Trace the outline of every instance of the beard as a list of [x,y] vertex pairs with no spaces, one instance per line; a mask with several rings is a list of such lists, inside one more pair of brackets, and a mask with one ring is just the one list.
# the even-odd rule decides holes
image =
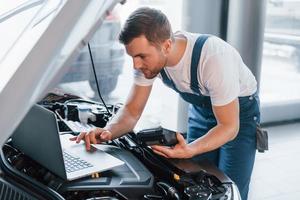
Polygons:
[[158,62],[156,66],[157,66],[156,68],[151,70],[147,69],[142,70],[143,75],[144,73],[145,78],[150,79],[151,79],[155,78],[166,65],[168,60],[166,56],[163,56],[161,53],[160,59],[161,57],[160,62]]
[[154,70],[156,71],[151,70],[153,71],[147,70],[142,70],[143,75],[144,73],[145,78],[150,79],[152,79],[156,77],[160,72],[160,70]]

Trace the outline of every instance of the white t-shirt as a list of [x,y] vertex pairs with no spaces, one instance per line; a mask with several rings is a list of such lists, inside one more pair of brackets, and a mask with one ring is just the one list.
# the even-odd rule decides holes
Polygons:
[[[226,105],[238,97],[253,95],[257,89],[257,83],[254,76],[245,64],[244,64],[242,59],[238,52],[230,45],[218,37],[210,36],[203,46],[200,59],[198,66],[198,84],[201,94],[206,96],[210,96],[213,105],[218,106]],[[166,66],[165,69],[167,76],[172,79],[178,90],[182,92],[194,93],[190,88],[190,69],[192,53],[195,42],[199,35],[197,34],[179,31],[175,33],[176,36],[181,37],[185,37],[187,40],[187,45],[183,56],[176,66]],[[141,71],[135,69],[134,74],[134,84],[145,86],[153,84],[155,78],[151,79],[146,79]],[[160,74],[156,77],[162,78]]]

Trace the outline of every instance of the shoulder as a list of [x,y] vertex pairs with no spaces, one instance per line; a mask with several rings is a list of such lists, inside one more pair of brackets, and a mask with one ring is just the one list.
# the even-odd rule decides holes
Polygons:
[[196,40],[199,36],[201,34],[195,33],[184,31],[176,31],[174,34],[175,37],[182,37],[186,38],[189,43],[194,44]]
[[207,56],[214,56],[220,54],[218,55],[228,54],[232,54],[238,56],[240,56],[239,55],[235,48],[228,43],[222,39],[216,36],[211,35],[207,40],[204,49],[205,47],[205,49]]
[[[202,49],[202,53],[205,58],[207,58],[211,56],[215,56],[217,54],[221,54],[219,55],[231,53],[238,56],[239,55],[235,48],[225,41],[218,37],[213,35],[209,35],[209,36],[203,45]],[[196,42],[198,38],[202,36],[206,36],[208,34],[202,34],[189,32],[183,31],[178,31],[174,34],[180,37],[185,37],[187,40],[189,45],[187,46],[192,49],[193,49]]]

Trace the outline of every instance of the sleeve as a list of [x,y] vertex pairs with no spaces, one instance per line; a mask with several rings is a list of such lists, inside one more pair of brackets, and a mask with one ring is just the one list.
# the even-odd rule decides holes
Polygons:
[[143,86],[148,86],[152,85],[155,80],[155,78],[151,79],[149,79],[145,78],[145,77],[141,71],[134,69],[133,74],[134,72],[134,82],[136,85]]
[[221,106],[225,105],[229,103],[239,96],[240,91],[239,74],[240,56],[236,51],[233,50],[219,53],[209,57],[205,62],[203,67],[202,74],[204,86],[208,92],[210,97],[211,97],[212,105]]

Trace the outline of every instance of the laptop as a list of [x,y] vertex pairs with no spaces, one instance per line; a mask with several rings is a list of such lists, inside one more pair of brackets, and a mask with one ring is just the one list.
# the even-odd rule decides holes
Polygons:
[[69,136],[64,135],[60,136],[56,117],[54,113],[38,105],[34,105],[19,125],[12,135],[12,142],[14,146],[40,164],[65,180],[72,180],[87,176],[97,172],[101,172],[123,164],[125,163],[104,151],[94,148],[93,151],[87,151],[85,148],[84,142],[77,144],[73,141],[69,141]]

